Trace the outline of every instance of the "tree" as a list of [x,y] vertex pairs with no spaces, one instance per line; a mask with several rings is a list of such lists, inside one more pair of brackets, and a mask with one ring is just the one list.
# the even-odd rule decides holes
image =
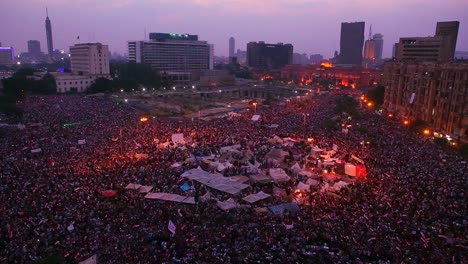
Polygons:
[[161,86],[161,77],[158,71],[151,68],[151,66],[146,64],[130,63],[126,63],[122,64],[111,64],[111,71],[115,78],[117,85],[125,90],[129,91],[136,88],[140,85],[158,88]]
[[106,78],[99,78],[95,80],[95,81],[87,90],[88,93],[97,93],[112,92],[115,90],[116,86],[115,82]]
[[464,157],[468,157],[468,144],[466,143],[462,144],[459,148],[459,151],[462,156]]
[[358,102],[352,97],[348,95],[344,95],[339,97],[337,97],[335,103],[336,103],[335,110],[338,114],[339,113],[345,112],[352,116],[354,116],[357,114],[357,110]]
[[448,141],[447,138],[443,137],[437,137],[435,138],[434,139],[434,143],[440,146],[446,146],[448,145]]
[[369,98],[375,104],[377,108],[380,108],[382,106],[384,102],[385,88],[384,86],[379,86],[369,90],[367,94],[367,98]]

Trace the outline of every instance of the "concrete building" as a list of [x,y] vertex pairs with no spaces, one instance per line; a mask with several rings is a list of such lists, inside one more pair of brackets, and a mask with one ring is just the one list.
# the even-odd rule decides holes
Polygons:
[[251,42],[247,44],[247,66],[255,69],[266,70],[281,69],[284,65],[292,64],[293,60],[293,45],[280,43],[276,44],[268,44],[262,41],[258,42]]
[[365,22],[355,22],[353,23],[341,23],[341,30],[340,45],[339,64],[359,65],[359,67],[362,63],[362,55],[364,40],[364,34]]
[[311,54],[309,60],[311,64],[319,64],[324,60],[323,55],[319,54],[313,54],[312,56]]
[[459,21],[448,21],[446,22],[437,22],[435,36],[439,36],[443,38],[443,48],[441,52],[440,58],[441,57],[443,61],[449,61],[454,59],[458,34],[459,26]]
[[230,37],[229,42],[229,56],[230,58],[235,57],[235,41],[234,37]]
[[165,33],[149,33],[150,41],[128,41],[128,58],[129,62],[149,64],[152,68],[162,72],[187,72],[208,70],[210,67],[210,45],[205,41],[199,41],[197,35]]
[[213,70],[214,68],[214,44],[209,44],[209,70]]
[[51,73],[54,76],[58,94],[59,93],[76,92],[85,92],[95,81],[99,77],[95,75],[76,75],[68,73],[58,73],[55,72]]
[[108,46],[100,43],[85,43],[83,44],[77,44],[71,47],[70,48],[70,53],[71,69],[73,74],[80,75],[96,75],[107,78],[110,77],[109,56],[110,56]]
[[370,28],[368,41],[367,39],[365,42],[364,47],[364,59],[366,60],[373,61],[380,60],[382,59],[383,47],[383,35],[379,33],[377,33],[372,36],[372,32]]
[[424,61],[441,62],[449,62],[454,59],[459,23],[458,21],[453,21],[449,22],[437,22],[436,35],[432,37],[409,37],[401,38],[397,46],[396,59],[399,61],[407,61],[420,62]]
[[47,16],[45,22],[46,32],[47,46],[49,59],[50,61],[54,61],[54,54],[53,50],[54,50],[53,46],[52,29],[51,22],[48,16],[48,11],[46,8],[46,12]]
[[29,40],[27,43],[28,49],[28,53],[32,54],[30,55],[40,56],[42,52],[41,51],[40,42],[37,40]]
[[439,64],[426,62],[422,63],[411,63],[393,62],[385,64],[383,76],[383,85],[386,87],[385,92],[384,109],[388,112],[410,121],[418,120],[422,120],[430,125],[433,130],[448,135],[453,139],[468,142],[468,64],[446,63]]
[[1,47],[0,45],[0,65],[12,65],[14,62],[14,49],[11,47]]

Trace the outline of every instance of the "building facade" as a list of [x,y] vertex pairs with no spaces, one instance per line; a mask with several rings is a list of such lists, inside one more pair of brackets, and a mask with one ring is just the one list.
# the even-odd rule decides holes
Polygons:
[[14,49],[11,47],[1,47],[0,45],[0,65],[12,65],[14,62]]
[[255,69],[266,70],[273,70],[280,69],[284,66],[293,63],[293,45],[280,43],[276,44],[268,44],[262,41],[258,42],[251,42],[247,44],[247,66]]
[[362,56],[364,40],[364,36],[365,22],[354,22],[352,23],[341,23],[341,30],[340,45],[339,64],[359,65],[359,67],[362,63]]
[[29,40],[27,43],[28,49],[28,53],[35,56],[40,56],[42,52],[41,51],[40,42],[37,40]]
[[416,62],[430,61],[435,62],[449,62],[453,60],[455,55],[455,51],[459,25],[459,21],[451,21],[447,22],[438,22],[437,24],[435,37],[410,37],[400,38],[399,42],[396,46],[396,58],[398,61],[407,62],[411,61]]
[[147,64],[161,72],[181,72],[202,71],[210,69],[210,45],[205,41],[199,41],[197,35],[159,33],[149,33],[150,41],[128,41],[128,58],[129,62]]
[[444,64],[432,63],[411,63],[394,62],[386,64],[384,68],[383,83],[385,86],[385,92],[384,109],[389,112],[411,121],[417,120],[421,120],[429,124],[434,130],[445,134],[457,140],[468,142],[468,64],[442,63]]
[[229,57],[231,58],[235,57],[235,41],[234,37],[230,37],[229,42]]
[[100,43],[85,43],[83,44],[77,44],[71,47],[70,48],[70,53],[71,69],[73,74],[80,75],[98,75],[104,77],[110,77],[109,56],[110,56],[108,46]]

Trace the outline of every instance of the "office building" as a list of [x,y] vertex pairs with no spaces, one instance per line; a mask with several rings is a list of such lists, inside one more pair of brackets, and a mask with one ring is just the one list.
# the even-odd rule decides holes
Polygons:
[[362,65],[362,53],[364,41],[364,34],[365,22],[355,22],[353,23],[342,23],[341,26],[340,49],[339,59],[339,63],[341,64]]
[[80,75],[98,75],[104,77],[110,77],[109,59],[109,55],[110,57],[108,46],[100,43],[85,43],[83,44],[77,44],[71,47],[70,48],[70,53],[71,69],[73,74]]
[[443,61],[449,61],[454,59],[458,34],[459,26],[459,21],[449,21],[447,22],[437,22],[435,36],[439,36],[443,38],[443,48],[441,52],[440,58],[441,57]]
[[230,58],[235,57],[235,41],[234,37],[231,37],[229,40],[229,56]]
[[310,55],[309,59],[311,64],[320,64],[323,60],[323,56],[320,54],[312,54],[314,55]]
[[35,56],[40,56],[42,52],[41,53],[40,42],[37,40],[29,40],[27,43],[28,49],[28,53]]
[[208,44],[209,46],[209,69],[212,70],[214,69],[214,44]]
[[258,42],[251,42],[247,44],[247,66],[256,69],[264,70],[268,70],[279,69],[288,64],[292,64],[293,60],[293,45],[280,43],[276,44],[268,44],[262,41]]
[[198,35],[159,33],[149,33],[150,41],[128,41],[128,58],[129,62],[149,64],[153,69],[157,69],[161,72],[183,72],[202,71],[210,68],[210,45],[205,41],[198,41]]
[[14,49],[11,47],[4,47],[0,46],[0,65],[12,65],[14,62]]
[[394,62],[385,64],[383,75],[383,84],[385,87],[384,109],[390,113],[410,121],[421,120],[427,123],[435,131],[441,132],[456,140],[468,142],[468,64],[464,63]]
[[409,61],[420,62],[424,61],[441,62],[448,62],[453,60],[455,55],[456,41],[457,41],[459,22],[457,21],[450,22],[437,22],[436,35],[432,37],[407,37],[401,38],[397,46],[397,50],[396,59],[399,61]]
[[52,29],[51,22],[48,16],[48,11],[46,8],[46,12],[47,16],[45,22],[46,30],[47,48],[49,59],[50,61],[54,61],[53,43],[52,34]]

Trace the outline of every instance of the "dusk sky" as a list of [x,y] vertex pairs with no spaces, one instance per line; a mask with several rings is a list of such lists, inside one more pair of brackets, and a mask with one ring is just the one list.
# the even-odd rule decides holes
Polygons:
[[294,52],[311,54],[320,53],[326,58],[332,57],[334,51],[339,49],[340,30],[341,22],[365,21],[366,25],[365,39],[367,37],[370,23],[374,33],[384,34],[384,57],[391,56],[392,46],[400,37],[429,36],[434,35],[437,21],[460,21],[457,50],[468,51],[468,0],[462,0],[310,0],[1,0],[0,6],[2,10],[0,33],[0,42],[5,46],[14,46],[16,55],[27,50],[27,40],[40,40],[42,52],[47,50],[45,27],[45,8],[48,7],[53,31],[54,48],[69,50],[69,46],[77,42],[76,37],[80,36],[80,42],[100,42],[109,45],[110,52],[126,53],[126,42],[130,40],[143,40],[145,27],[147,33],[152,32],[181,33],[198,34],[200,40],[205,40],[215,45],[215,55],[228,55],[228,40],[232,35],[236,40],[236,49],[246,50],[246,43],[250,41],[280,42],[294,44]]

